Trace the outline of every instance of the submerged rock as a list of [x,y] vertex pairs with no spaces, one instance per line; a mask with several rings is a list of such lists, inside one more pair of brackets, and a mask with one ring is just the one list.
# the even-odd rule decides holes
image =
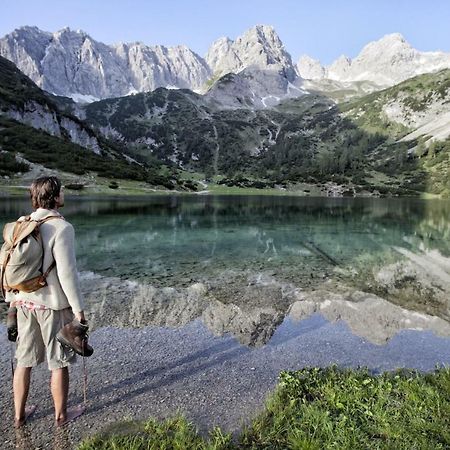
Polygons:
[[431,314],[437,315],[446,320],[450,320],[450,259],[446,258],[436,250],[430,251],[419,251],[415,252],[399,247],[394,247],[395,251],[402,255],[405,259],[375,270],[374,278],[378,292],[384,292],[389,299],[408,308],[413,308]]

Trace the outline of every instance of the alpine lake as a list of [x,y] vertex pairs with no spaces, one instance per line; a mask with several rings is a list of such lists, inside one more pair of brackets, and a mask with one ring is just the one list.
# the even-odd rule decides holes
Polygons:
[[[62,213],[75,226],[77,262],[92,331],[107,327],[118,330],[164,329],[167,336],[180,330],[187,330],[184,345],[189,346],[190,330],[201,330],[212,339],[230,341],[263,359],[269,350],[293,368],[309,365],[367,366],[374,372],[404,367],[427,370],[450,363],[450,201],[403,198],[325,198],[262,196],[157,195],[134,198],[67,198]],[[0,199],[0,217],[3,224],[29,212],[29,199]]]

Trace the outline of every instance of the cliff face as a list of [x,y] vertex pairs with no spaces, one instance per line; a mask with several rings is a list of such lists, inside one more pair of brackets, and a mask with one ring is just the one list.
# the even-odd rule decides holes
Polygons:
[[89,149],[97,154],[101,154],[101,145],[94,131],[75,116],[62,112],[53,99],[35,85],[29,78],[25,76],[9,61],[4,58],[0,57],[0,79],[2,86],[2,91],[0,95],[0,114],[6,117],[37,129],[42,130],[53,136],[66,138],[73,143]]
[[90,101],[103,98],[123,96],[131,93],[152,90],[160,86],[168,87],[197,89],[201,87],[210,76],[210,70],[205,61],[185,46],[169,48],[160,45],[152,47],[140,43],[124,44],[109,46],[93,39],[86,33],[66,28],[54,33],[44,32],[35,27],[23,27],[5,36],[0,42],[0,55],[14,62],[20,70],[28,76],[41,88],[55,94],[67,96],[82,101]]
[[185,46],[165,47],[160,45],[148,46],[142,43],[122,43],[115,45],[107,45],[95,40],[83,31],[75,31],[68,28],[52,33],[42,31],[35,27],[22,27],[0,39],[0,55],[14,62],[21,71],[29,77],[41,88],[55,94],[70,97],[77,101],[87,102],[105,98],[125,96],[133,93],[151,91],[159,87],[174,88],[186,88],[197,91],[206,89],[206,83],[214,73],[215,78],[230,72],[237,73],[245,69],[273,71],[291,83],[297,78],[295,66],[274,29],[269,26],[255,26],[234,41],[227,38],[220,39],[211,46],[205,60]]
[[71,142],[85,148],[91,149],[95,154],[101,154],[101,148],[97,138],[91,130],[83,126],[78,122],[64,116],[58,116],[57,112],[51,109],[46,105],[42,105],[33,101],[26,103],[22,109],[9,109],[3,112],[4,115],[19,122],[29,125],[34,128],[43,130],[53,136],[60,137],[68,137]]

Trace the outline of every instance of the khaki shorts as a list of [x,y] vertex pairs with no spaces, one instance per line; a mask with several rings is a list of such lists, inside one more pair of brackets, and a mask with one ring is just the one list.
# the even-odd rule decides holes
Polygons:
[[56,340],[56,335],[61,328],[66,324],[72,321],[74,316],[70,307],[62,310],[31,310],[22,305],[17,308],[18,334],[16,351],[17,367],[35,367],[44,361],[46,356],[49,370],[53,370],[65,367],[75,362],[75,354],[72,350],[65,347]]

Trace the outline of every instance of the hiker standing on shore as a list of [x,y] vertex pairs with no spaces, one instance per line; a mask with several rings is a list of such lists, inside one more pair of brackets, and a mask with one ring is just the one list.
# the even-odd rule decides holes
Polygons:
[[[47,359],[48,367],[51,372],[51,381],[50,385],[55,409],[55,421],[57,426],[63,425],[83,413],[83,406],[67,409],[69,385],[69,375],[68,366],[74,362],[78,350],[62,344],[59,334],[63,328],[69,344],[73,344],[74,333],[80,337],[79,328],[87,329],[84,307],[77,274],[74,244],[74,228],[61,215],[58,211],[64,204],[64,193],[60,180],[55,176],[37,178],[30,187],[31,200],[34,211],[30,216],[20,218],[11,234],[11,241],[17,238],[17,234],[27,226],[37,227],[34,233],[42,242],[41,267],[42,276],[26,282],[12,286],[11,275],[8,280],[8,266],[3,261],[2,287],[6,289],[5,300],[17,308],[17,344],[16,351],[17,367],[14,373],[13,383],[15,416],[15,424],[17,428],[24,424],[28,415],[33,413],[35,407],[25,408],[29,391],[32,368],[38,365]],[[28,285],[36,279],[41,284],[37,288]],[[7,235],[5,226],[5,243]],[[83,341],[82,345],[88,344]]]

